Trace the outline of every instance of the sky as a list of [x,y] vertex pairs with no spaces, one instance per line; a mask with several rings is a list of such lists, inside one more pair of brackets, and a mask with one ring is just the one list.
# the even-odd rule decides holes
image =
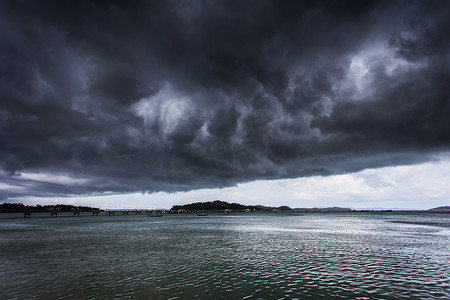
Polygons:
[[450,189],[446,185],[450,178],[450,67],[450,1],[91,1],[0,1],[0,202],[20,202],[28,204],[64,203],[109,207],[163,207],[199,201],[221,200],[246,204],[300,207],[328,206],[402,208],[423,209],[450,204]]

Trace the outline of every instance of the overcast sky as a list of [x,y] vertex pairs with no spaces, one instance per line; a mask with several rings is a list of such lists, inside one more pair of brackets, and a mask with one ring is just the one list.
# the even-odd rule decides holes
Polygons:
[[179,202],[219,199],[247,204],[288,205],[295,207],[328,206],[426,208],[449,204],[450,192],[445,183],[450,181],[450,1],[97,1],[0,1],[0,201],[34,204],[52,201],[115,206],[168,207]]

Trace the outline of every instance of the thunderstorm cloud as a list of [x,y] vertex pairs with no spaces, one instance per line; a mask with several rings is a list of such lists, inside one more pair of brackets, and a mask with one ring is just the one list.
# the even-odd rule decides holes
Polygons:
[[0,198],[22,195],[73,195],[109,192],[167,192],[229,186],[257,180],[340,174],[371,168],[419,163],[431,159],[435,153],[450,150],[450,1],[107,1],[81,1],[0,1]]

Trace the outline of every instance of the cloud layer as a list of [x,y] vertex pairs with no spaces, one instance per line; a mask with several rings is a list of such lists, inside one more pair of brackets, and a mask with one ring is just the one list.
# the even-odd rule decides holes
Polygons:
[[0,142],[0,188],[3,197],[22,195],[52,195],[147,191],[184,191],[202,188],[223,187],[260,179],[294,178],[303,176],[341,174],[370,168],[427,161],[436,151],[447,151],[450,145],[450,91],[447,86],[450,79],[449,2],[319,1],[145,1],[141,3],[90,1],[3,1],[0,5]]

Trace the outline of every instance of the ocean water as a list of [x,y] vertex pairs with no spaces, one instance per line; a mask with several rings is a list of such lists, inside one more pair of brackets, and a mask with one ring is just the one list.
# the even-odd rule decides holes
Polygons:
[[150,218],[145,215],[92,216],[88,214],[77,217],[61,214],[56,218],[50,218],[48,214],[33,214],[31,218],[24,219],[21,214],[0,214],[0,299],[296,299],[344,298],[361,299],[450,299],[450,214],[438,213],[357,212],[311,213],[241,213],[200,217],[193,215],[166,215],[161,218]]

